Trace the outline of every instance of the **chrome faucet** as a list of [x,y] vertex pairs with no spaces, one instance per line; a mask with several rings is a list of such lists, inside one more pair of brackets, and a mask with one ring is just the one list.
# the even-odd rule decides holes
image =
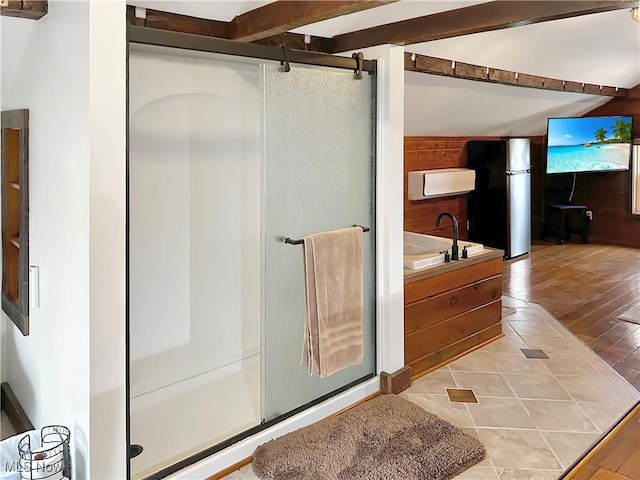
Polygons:
[[449,217],[453,225],[453,242],[451,254],[451,260],[459,260],[458,241],[458,231],[459,227],[458,222],[454,215],[448,212],[443,212],[438,215],[436,222],[436,226],[440,226],[441,219],[444,217]]

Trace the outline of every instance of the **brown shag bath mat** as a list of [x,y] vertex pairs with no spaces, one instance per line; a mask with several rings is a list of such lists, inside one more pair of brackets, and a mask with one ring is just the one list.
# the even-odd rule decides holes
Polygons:
[[516,313],[516,308],[508,306],[502,306],[502,317]]
[[317,480],[443,480],[451,478],[482,460],[486,452],[478,440],[415,404],[394,395],[382,395],[338,415],[288,434],[258,447],[254,455],[252,468],[261,479],[284,480],[312,479]]

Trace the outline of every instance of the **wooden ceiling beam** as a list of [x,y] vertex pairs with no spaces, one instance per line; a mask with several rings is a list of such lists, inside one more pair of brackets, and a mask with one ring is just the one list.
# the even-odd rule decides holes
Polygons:
[[37,20],[38,20],[47,14],[48,10],[48,4],[47,0],[0,0],[0,15]]
[[252,42],[277,35],[305,25],[393,3],[398,0],[357,0],[347,1],[331,0],[327,1],[323,0],[306,1],[292,0],[278,0],[271,3],[237,16],[231,21],[229,38],[236,41]]
[[[229,39],[231,22],[218,21],[159,11],[151,9],[145,9],[145,18],[136,18],[134,6],[127,6],[127,19],[131,24],[144,27],[218,38]],[[331,38],[310,36],[288,32],[279,34],[258,40],[254,43],[269,45],[277,45],[286,44],[288,48],[326,53],[330,50]]]
[[616,97],[629,97],[629,89],[609,86],[605,86],[557,79],[498,69],[486,66],[480,66],[451,60],[417,54],[405,51],[405,71],[409,71],[469,80],[479,81],[504,85],[560,91]]
[[501,29],[621,9],[628,9],[640,5],[640,1],[634,0],[584,1],[558,1],[552,0],[526,1],[497,0],[448,11],[365,29],[336,36],[332,41],[332,53],[345,52],[383,44],[393,44],[406,45]]

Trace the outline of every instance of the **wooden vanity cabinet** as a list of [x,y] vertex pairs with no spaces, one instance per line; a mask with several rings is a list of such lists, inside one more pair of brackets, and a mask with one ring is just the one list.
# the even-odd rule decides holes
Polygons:
[[412,376],[420,375],[435,366],[501,335],[502,255],[495,256],[491,259],[467,265],[461,264],[441,266],[430,276],[421,279],[417,274],[413,280],[410,276],[405,280],[405,316],[404,320],[405,364],[412,367]]

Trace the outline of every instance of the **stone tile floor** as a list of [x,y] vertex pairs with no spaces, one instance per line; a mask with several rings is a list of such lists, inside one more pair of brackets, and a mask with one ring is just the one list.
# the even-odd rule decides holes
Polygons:
[[[504,337],[416,380],[411,387],[400,395],[447,420],[479,439],[488,451],[486,459],[455,478],[470,480],[496,479],[513,480],[554,480],[587,450],[640,398],[640,394],[602,360],[540,306],[503,296],[503,304],[517,308],[516,312],[503,318]],[[479,403],[451,402],[446,389],[472,389]],[[249,480],[258,478],[249,465],[225,477],[226,480]],[[541,349],[549,358],[527,358],[520,349]]]

